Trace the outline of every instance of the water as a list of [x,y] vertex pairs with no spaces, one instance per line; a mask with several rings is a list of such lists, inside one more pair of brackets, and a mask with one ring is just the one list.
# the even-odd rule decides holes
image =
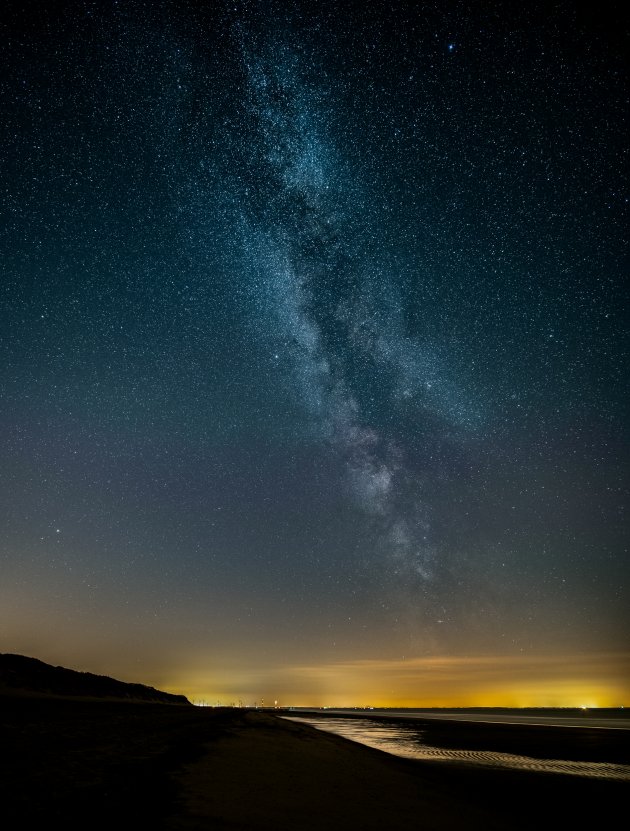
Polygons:
[[630,781],[630,765],[608,763],[542,759],[499,752],[434,747],[423,742],[423,730],[405,725],[385,724],[368,719],[350,719],[338,718],[312,719],[300,717],[285,717],[289,720],[306,724],[326,732],[331,732],[351,740],[400,757],[422,760],[465,763],[490,767],[510,768],[530,771],[567,774],[582,776]]

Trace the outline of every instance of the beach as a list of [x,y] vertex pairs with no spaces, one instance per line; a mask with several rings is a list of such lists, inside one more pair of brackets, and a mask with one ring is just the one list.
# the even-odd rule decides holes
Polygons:
[[[60,821],[67,828],[131,827],[165,829],[497,829],[606,827],[616,810],[624,808],[630,795],[629,783],[604,779],[489,768],[463,764],[401,759],[304,724],[287,721],[274,712],[123,702],[4,696],[1,700],[1,744],[3,752],[2,801],[3,815],[12,825]],[[454,746],[461,742],[501,748],[516,753],[551,742],[554,756],[566,745],[569,755],[590,753],[590,758],[628,763],[627,731],[587,731],[580,741],[586,750],[576,750],[558,728],[532,736],[532,728],[494,726],[494,737],[482,728],[443,723],[433,727],[433,740]]]

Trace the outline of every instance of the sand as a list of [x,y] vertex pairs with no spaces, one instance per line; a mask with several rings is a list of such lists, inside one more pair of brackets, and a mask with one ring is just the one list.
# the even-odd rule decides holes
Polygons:
[[[228,735],[211,744],[203,758],[187,766],[178,776],[186,814],[173,824],[173,828],[226,827],[269,829],[393,829],[463,829],[463,807],[449,798],[448,792],[434,783],[429,787],[395,758],[336,737],[259,713],[252,713],[233,726]],[[466,806],[469,828],[489,827],[486,813],[477,811],[474,822],[470,806]]]
[[[3,697],[0,701],[0,743],[3,765],[0,789],[1,809],[8,828],[60,820],[64,828],[215,829],[305,829],[357,829],[523,829],[611,827],[613,812],[628,805],[629,783],[555,775],[483,769],[465,765],[410,761],[396,758],[303,725],[285,721],[270,713],[206,709],[166,705]],[[511,730],[510,743],[518,751],[519,737]],[[601,731],[592,741],[603,742]]]

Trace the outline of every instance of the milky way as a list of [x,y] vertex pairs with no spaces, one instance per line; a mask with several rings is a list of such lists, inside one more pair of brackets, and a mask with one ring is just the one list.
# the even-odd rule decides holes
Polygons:
[[175,666],[215,666],[253,695],[281,665],[312,679],[338,661],[394,662],[434,655],[597,655],[623,649],[628,561],[623,541],[626,456],[624,270],[627,218],[622,50],[615,20],[539,3],[498,12],[469,5],[252,3],[181,6],[166,2],[111,5],[74,2],[31,18],[11,2],[2,14],[8,68],[2,81],[3,153],[2,499],[5,509],[0,596],[6,615],[4,651],[24,651],[101,671],[127,647],[121,673],[141,660],[159,681]]
[[310,422],[306,424],[339,459],[345,470],[348,495],[370,519],[377,547],[384,548],[394,572],[411,571],[429,580],[436,547],[431,543],[430,504],[405,467],[405,451],[386,424],[378,425],[369,413],[370,401],[390,410],[394,421],[401,403],[414,406],[419,421],[428,413],[451,423],[455,401],[452,385],[442,379],[445,372],[429,349],[406,335],[401,306],[392,277],[365,255],[361,240],[379,234],[379,220],[363,214],[351,199],[363,186],[339,170],[338,152],[327,133],[323,110],[326,93],[309,74],[298,51],[278,42],[243,50],[247,86],[245,110],[251,122],[251,135],[245,145],[240,193],[244,255],[257,304],[266,303],[264,312],[254,309],[273,359],[289,366],[290,377]]

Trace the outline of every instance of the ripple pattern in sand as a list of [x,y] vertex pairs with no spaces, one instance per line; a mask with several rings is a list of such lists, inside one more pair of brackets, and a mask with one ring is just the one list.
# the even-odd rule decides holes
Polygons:
[[299,717],[285,717],[289,720],[307,724],[325,732],[330,732],[377,749],[406,758],[473,764],[491,767],[512,768],[531,771],[565,774],[630,781],[630,765],[608,763],[542,759],[499,752],[441,748],[423,744],[422,731],[404,726],[385,725],[366,719],[311,719]]

